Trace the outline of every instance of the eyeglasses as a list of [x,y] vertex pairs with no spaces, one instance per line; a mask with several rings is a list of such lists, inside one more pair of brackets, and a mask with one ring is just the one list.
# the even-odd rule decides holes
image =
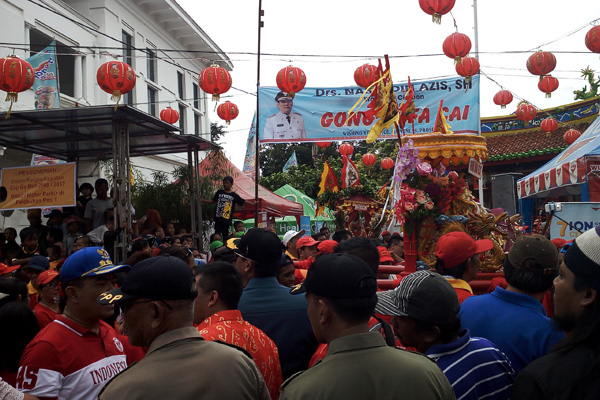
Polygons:
[[236,257],[242,258],[249,261],[256,263],[255,261],[237,252],[235,252],[233,253],[237,256]]
[[173,310],[173,308],[168,304],[165,301],[161,300],[149,299],[151,300],[146,300],[135,302],[122,302],[118,303],[118,306],[121,314],[125,314],[129,308],[130,309],[133,306],[137,304],[147,303],[157,301],[165,305],[169,310]]

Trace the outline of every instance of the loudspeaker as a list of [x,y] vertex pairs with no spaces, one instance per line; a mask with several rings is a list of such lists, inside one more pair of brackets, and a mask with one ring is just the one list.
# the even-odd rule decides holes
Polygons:
[[492,204],[492,208],[503,208],[510,216],[518,213],[516,185],[517,181],[522,175],[518,173],[509,173],[505,174],[491,175]]

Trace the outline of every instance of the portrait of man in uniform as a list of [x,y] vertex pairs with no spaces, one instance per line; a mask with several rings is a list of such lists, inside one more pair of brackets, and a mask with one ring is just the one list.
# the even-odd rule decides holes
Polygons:
[[263,139],[306,139],[306,132],[302,115],[301,114],[292,112],[293,102],[293,98],[284,92],[279,92],[275,98],[279,112],[268,117],[267,118],[264,130]]

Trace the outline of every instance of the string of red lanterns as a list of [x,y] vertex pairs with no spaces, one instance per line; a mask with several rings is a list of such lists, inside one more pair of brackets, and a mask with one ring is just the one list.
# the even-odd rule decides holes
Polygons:
[[217,113],[220,118],[224,120],[229,125],[231,121],[236,118],[239,114],[239,110],[236,104],[229,101],[225,101],[224,103],[220,104],[217,108]]
[[179,119],[180,116],[178,111],[168,106],[168,107],[160,111],[160,119],[166,122],[171,124],[175,124]]
[[575,129],[570,129],[565,133],[563,138],[568,145],[570,145],[574,142],[581,136],[581,132]]
[[204,92],[212,94],[212,101],[219,101],[221,95],[227,92],[232,87],[232,80],[231,76],[227,70],[215,64],[214,64],[209,67],[204,69],[200,74],[198,79],[199,85]]
[[496,105],[500,105],[502,109],[506,108],[506,105],[510,104],[513,100],[513,96],[511,92],[507,90],[502,90],[497,93],[494,96],[493,100]]
[[466,57],[469,53],[471,49],[471,42],[470,38],[466,35],[458,32],[455,32],[447,37],[444,41],[442,46],[444,54],[448,57],[454,59],[455,65],[459,62],[462,57]]
[[540,125],[541,128],[544,132],[549,133],[554,132],[558,127],[558,122],[553,118],[550,117],[543,120],[542,121]]
[[288,96],[293,98],[297,92],[301,91],[306,85],[306,76],[303,70],[299,68],[290,65],[280,70],[277,74],[276,79],[276,83],[279,89],[283,92],[288,94]]

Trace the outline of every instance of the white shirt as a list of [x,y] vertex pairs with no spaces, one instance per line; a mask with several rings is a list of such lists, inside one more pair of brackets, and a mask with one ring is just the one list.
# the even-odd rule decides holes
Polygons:
[[306,133],[302,115],[298,113],[291,113],[287,115],[281,112],[279,112],[268,117],[265,125],[263,139],[306,139]]

